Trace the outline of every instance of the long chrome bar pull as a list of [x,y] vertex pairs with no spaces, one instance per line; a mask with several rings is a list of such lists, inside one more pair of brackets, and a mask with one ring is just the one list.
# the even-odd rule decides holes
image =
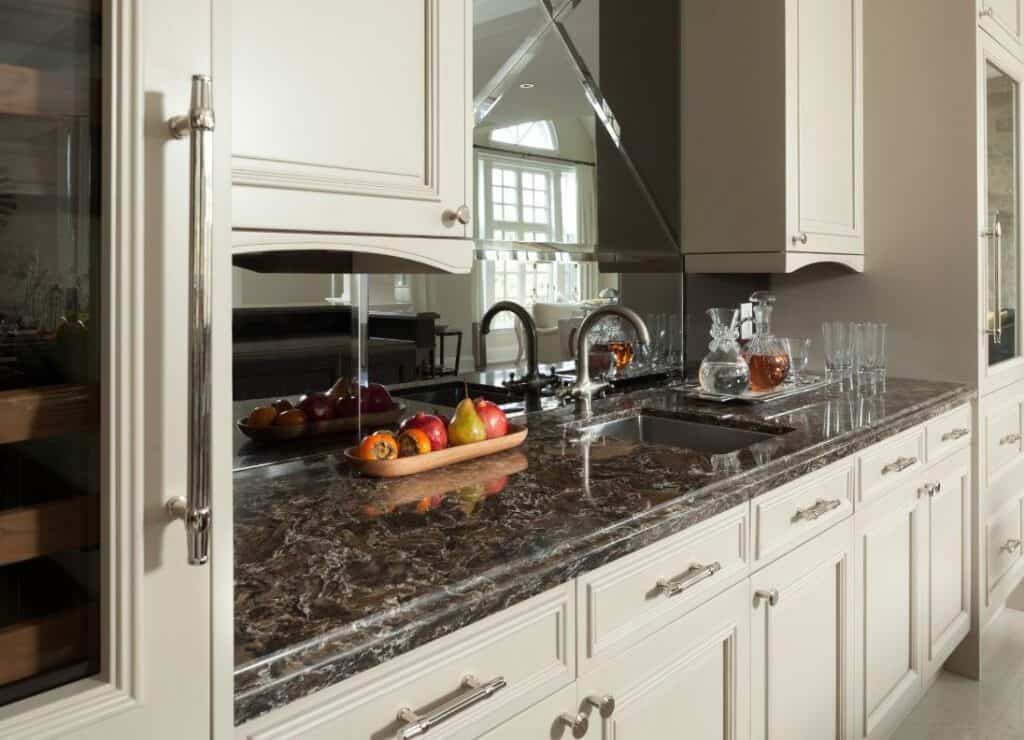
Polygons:
[[186,527],[189,565],[203,565],[208,561],[210,548],[211,424],[211,366],[210,355],[212,308],[210,297],[212,273],[213,225],[212,138],[215,123],[212,102],[212,82],[209,76],[195,74],[192,78],[190,110],[187,115],[172,117],[169,122],[171,134],[176,139],[190,137],[189,326],[189,364],[188,393],[189,397],[187,499],[179,497],[168,502],[168,510],[173,517],[183,519]]

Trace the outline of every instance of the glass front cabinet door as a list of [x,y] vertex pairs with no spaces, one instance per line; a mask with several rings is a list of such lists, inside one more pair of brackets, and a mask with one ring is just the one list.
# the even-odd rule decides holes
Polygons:
[[175,139],[165,119],[189,111],[192,73],[210,74],[210,0],[0,0],[0,738],[202,738],[211,736],[210,625],[211,566],[190,565],[184,526],[165,513],[166,499],[188,494],[190,474],[209,480],[211,466],[194,454],[202,429],[190,421],[189,276],[196,161],[193,136]]
[[1021,85],[1024,78],[1024,66],[982,33],[979,87],[980,95],[980,125],[979,138],[984,144],[980,152],[979,223],[980,274],[982,279],[981,302],[981,385],[984,393],[1024,377],[1024,362],[1021,355],[1021,257],[1020,234],[1021,194],[1020,183]]

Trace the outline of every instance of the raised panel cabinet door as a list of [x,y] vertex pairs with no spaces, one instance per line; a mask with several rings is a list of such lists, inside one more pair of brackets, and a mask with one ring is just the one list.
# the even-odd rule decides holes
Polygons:
[[971,486],[969,453],[965,451],[928,474],[928,532],[927,587],[925,597],[925,681],[938,670],[970,629],[971,590]]
[[789,250],[796,251],[863,254],[862,41],[862,0],[786,0],[786,31],[787,167],[790,192],[788,198]]
[[471,0],[418,0],[396,3],[370,3],[359,0],[313,0],[286,6],[270,0],[232,0],[232,96],[233,222],[236,228],[464,238],[471,228],[454,216],[459,207],[470,204],[469,151],[471,144]]
[[[586,737],[604,740],[649,740],[653,738],[691,738],[703,740],[745,740],[749,735],[749,593],[747,581],[733,587],[645,640],[577,682],[577,710],[587,715],[590,728]],[[570,732],[552,737],[572,737]]]
[[979,22],[982,27],[1002,42],[1013,48],[1020,43],[1024,29],[1022,25],[1022,8],[1019,0],[981,0],[978,4]]
[[855,725],[857,738],[887,738],[918,699],[923,689],[922,602],[925,571],[925,543],[926,495],[924,482],[911,481],[894,490],[871,506],[857,512],[855,531],[855,656]]
[[850,518],[753,575],[748,606],[751,617],[751,740],[838,740],[852,737],[853,577],[852,569],[853,523]]

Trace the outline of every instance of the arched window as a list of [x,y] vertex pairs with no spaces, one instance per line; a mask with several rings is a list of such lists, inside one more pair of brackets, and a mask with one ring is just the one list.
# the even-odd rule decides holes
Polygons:
[[550,151],[556,151],[558,147],[556,131],[552,122],[548,120],[542,120],[523,123],[495,129],[490,134],[491,142],[532,149]]

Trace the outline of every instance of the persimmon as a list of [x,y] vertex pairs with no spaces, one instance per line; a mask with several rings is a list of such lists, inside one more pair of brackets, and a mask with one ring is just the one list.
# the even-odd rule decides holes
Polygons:
[[359,457],[364,460],[390,460],[397,459],[399,455],[399,448],[398,443],[393,434],[387,431],[381,431],[370,434],[363,439],[358,450]]

